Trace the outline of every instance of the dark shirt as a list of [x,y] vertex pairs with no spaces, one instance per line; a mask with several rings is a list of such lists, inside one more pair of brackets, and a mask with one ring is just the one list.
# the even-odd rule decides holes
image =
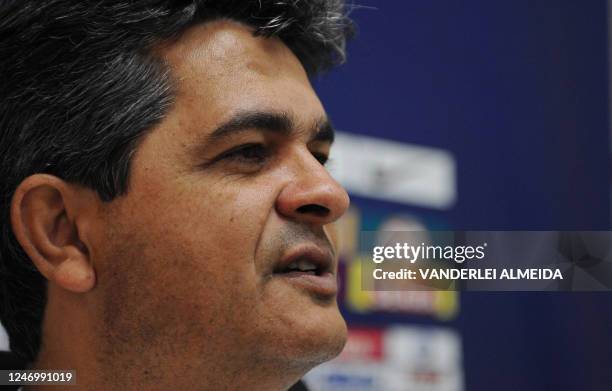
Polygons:
[[[25,363],[16,356],[10,352],[4,352],[0,351],[0,370],[20,370],[25,368]],[[17,390],[19,386],[15,385],[0,385],[0,391],[12,391]]]

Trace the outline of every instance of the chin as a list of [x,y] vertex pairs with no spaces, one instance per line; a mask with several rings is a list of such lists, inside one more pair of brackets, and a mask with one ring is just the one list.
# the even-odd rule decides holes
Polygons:
[[[332,359],[339,355],[344,347],[347,339],[347,328],[346,323],[337,308],[327,308],[324,313],[298,323],[302,328],[294,333],[291,339],[290,349],[292,358],[306,366],[308,371],[315,366]],[[306,315],[308,311],[303,314]]]
[[322,355],[317,365],[324,362],[328,361],[338,356],[342,351],[347,341],[348,333],[346,323],[340,314],[338,312],[338,325],[334,334],[329,336],[329,339],[323,342],[322,346],[326,346],[326,349],[322,349]]

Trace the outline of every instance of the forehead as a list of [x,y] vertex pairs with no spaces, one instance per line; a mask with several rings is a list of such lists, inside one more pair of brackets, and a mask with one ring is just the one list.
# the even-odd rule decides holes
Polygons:
[[232,20],[217,20],[194,26],[187,30],[178,41],[166,46],[162,51],[163,55],[177,72],[195,76],[201,74],[202,68],[206,67],[206,74],[211,78],[220,77],[240,71],[263,74],[268,76],[279,75],[298,77],[307,82],[306,75],[299,61],[287,46],[279,39],[275,37],[267,38],[253,36],[253,28]]
[[237,22],[226,20],[217,20],[192,27],[177,41],[163,48],[161,53],[171,69],[173,81],[176,85],[178,98],[182,103],[202,105],[210,117],[230,111],[240,106],[241,109],[270,109],[291,111],[293,107],[281,107],[287,105],[301,108],[316,107],[318,117],[322,111],[320,104],[313,91],[304,69],[300,62],[290,49],[279,39],[274,37],[268,38],[253,36],[253,29]]

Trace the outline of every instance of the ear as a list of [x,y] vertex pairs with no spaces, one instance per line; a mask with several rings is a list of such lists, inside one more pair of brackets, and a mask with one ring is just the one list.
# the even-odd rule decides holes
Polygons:
[[24,250],[41,273],[50,282],[66,290],[74,292],[88,292],[95,286],[95,273],[87,248],[79,237],[78,221],[82,210],[82,197],[87,190],[68,183],[57,177],[44,174],[36,174],[26,178],[17,188],[11,202],[11,221],[13,232]]

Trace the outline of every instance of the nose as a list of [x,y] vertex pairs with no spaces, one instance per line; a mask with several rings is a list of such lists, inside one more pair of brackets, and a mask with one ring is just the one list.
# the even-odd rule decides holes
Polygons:
[[349,197],[346,191],[308,151],[294,161],[291,178],[284,187],[278,196],[276,202],[276,208],[279,214],[294,221],[313,225],[324,225],[335,221],[345,213],[349,205]]

